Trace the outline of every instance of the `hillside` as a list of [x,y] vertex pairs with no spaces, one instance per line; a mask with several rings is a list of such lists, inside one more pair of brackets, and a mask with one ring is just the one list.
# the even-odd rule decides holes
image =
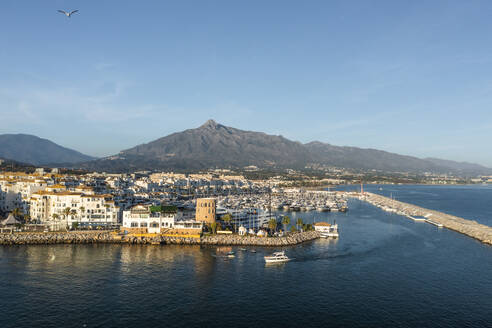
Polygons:
[[260,132],[247,131],[225,126],[210,120],[200,127],[179,132],[160,138],[154,141],[125,150],[116,155],[82,164],[83,168],[91,170],[108,171],[147,170],[180,169],[184,170],[212,168],[242,167],[252,165],[264,168],[302,168],[310,164],[316,164],[366,170],[374,169],[391,172],[432,172],[443,173],[458,172],[462,174],[479,174],[488,172],[492,170],[479,165],[458,166],[457,162],[431,160],[396,154],[380,150],[351,147],[341,147],[319,142],[313,142],[306,144],[289,140],[281,136],[270,135]]
[[74,150],[63,147],[48,140],[31,135],[23,134],[2,134],[0,137],[0,158],[10,159],[18,162],[29,163],[35,165],[43,165],[70,164],[93,160],[95,157],[88,156]]

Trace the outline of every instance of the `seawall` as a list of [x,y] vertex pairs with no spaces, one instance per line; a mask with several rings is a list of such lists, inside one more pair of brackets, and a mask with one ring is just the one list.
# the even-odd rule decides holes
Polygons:
[[227,235],[214,235],[204,236],[200,238],[181,236],[147,235],[119,235],[112,232],[36,232],[31,232],[7,234],[0,234],[0,245],[37,245],[60,244],[143,244],[164,245],[168,244],[181,245],[217,245],[240,246],[260,246],[273,247],[294,245],[319,238],[319,233],[314,231],[302,232],[292,233],[284,237],[263,237],[249,236]]
[[442,224],[442,227],[455,231],[476,239],[486,244],[492,245],[492,227],[478,223],[478,222],[451,215],[437,211],[424,208],[415,205],[402,202],[386,197],[379,195],[365,192],[364,195],[360,199],[368,202],[376,206],[385,207],[391,209],[399,214],[414,216],[421,216],[426,218],[433,224]]

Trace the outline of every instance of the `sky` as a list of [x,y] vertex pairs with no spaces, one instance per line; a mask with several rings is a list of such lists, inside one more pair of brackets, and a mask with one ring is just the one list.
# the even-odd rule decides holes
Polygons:
[[[112,0],[1,0],[0,5],[0,133],[25,133],[39,136],[90,155],[105,156],[185,129],[198,127],[210,118],[227,126],[279,135],[302,142],[320,141],[332,144],[381,149],[402,154],[474,162],[492,167],[492,1],[420,1],[406,0],[375,1],[203,0],[156,1]],[[69,19],[58,13],[57,9],[80,10]]]

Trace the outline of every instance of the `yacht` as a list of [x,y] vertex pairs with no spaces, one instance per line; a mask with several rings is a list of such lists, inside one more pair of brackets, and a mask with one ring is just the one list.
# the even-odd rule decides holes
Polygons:
[[314,224],[315,231],[316,231],[320,233],[320,237],[324,238],[328,238],[332,237],[333,238],[338,238],[339,236],[338,227],[337,223],[332,225],[326,222],[319,222]]
[[291,259],[286,256],[284,251],[280,252],[276,252],[269,256],[264,256],[265,262],[268,263],[281,263],[290,261]]

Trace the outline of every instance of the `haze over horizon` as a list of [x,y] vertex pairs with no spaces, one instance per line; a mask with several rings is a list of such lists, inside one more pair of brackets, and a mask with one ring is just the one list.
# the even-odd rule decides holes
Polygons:
[[[374,2],[312,1],[308,3],[289,1],[249,1],[245,3],[225,1],[185,1],[179,2],[149,1],[145,3],[113,1],[22,1],[5,0],[0,3],[0,41],[5,45],[0,52],[0,133],[23,133],[36,135],[93,156],[106,156],[178,131],[198,127],[210,118],[227,126],[279,135],[305,143],[316,140],[336,145],[378,149],[420,157],[431,157],[479,163],[492,168],[492,153],[486,151],[492,138],[492,82],[491,3],[486,1],[462,2],[458,1],[408,2],[380,1]],[[79,9],[71,19],[57,13],[58,9]]]

